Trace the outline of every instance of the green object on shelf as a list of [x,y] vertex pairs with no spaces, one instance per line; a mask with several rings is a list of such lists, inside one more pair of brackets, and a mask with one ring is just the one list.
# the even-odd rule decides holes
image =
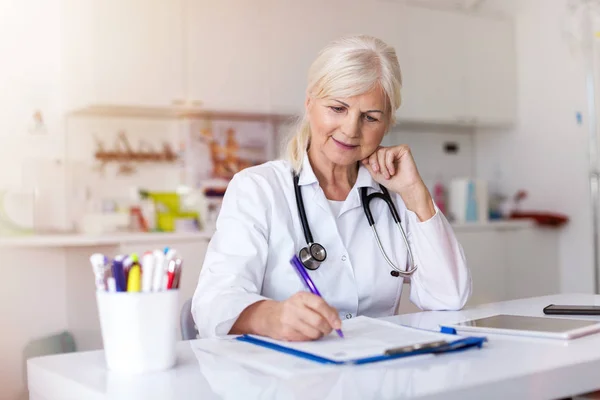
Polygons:
[[171,212],[175,213],[179,212],[180,208],[180,202],[179,195],[175,192],[154,192],[140,191],[141,197],[149,198],[154,201],[157,209],[161,212]]
[[176,192],[156,192],[140,191],[140,195],[143,197],[152,199],[156,207],[156,226],[158,231],[167,232],[171,232],[175,231],[175,223],[178,218],[191,218],[199,220],[199,215],[197,212],[185,211],[181,211],[180,198]]
[[198,213],[191,212],[171,213],[157,213],[157,227],[159,231],[168,232],[173,232],[175,229],[175,223],[177,219],[184,218],[192,218],[198,220]]

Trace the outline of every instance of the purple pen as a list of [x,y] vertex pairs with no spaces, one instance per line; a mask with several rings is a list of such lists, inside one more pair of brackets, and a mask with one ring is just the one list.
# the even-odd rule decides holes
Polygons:
[[112,266],[112,274],[115,280],[116,286],[116,292],[126,292],[126,282],[125,273],[123,268],[123,264],[126,257],[122,255],[118,255],[113,259]]
[[[290,261],[290,262],[294,267],[307,288],[311,293],[316,295],[322,298],[322,296],[302,264],[297,255],[294,255]],[[336,329],[337,334],[342,338],[344,338],[344,336],[341,329]]]

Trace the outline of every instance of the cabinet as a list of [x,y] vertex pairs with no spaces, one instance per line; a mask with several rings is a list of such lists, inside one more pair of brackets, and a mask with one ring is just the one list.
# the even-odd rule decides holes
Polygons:
[[403,104],[398,112],[398,120],[424,121],[434,123],[457,123],[465,113],[465,77],[464,70],[465,48],[463,41],[463,26],[464,18],[461,14],[415,7],[409,7],[401,22],[406,25],[406,58],[400,62],[403,73]]
[[334,0],[325,2],[316,0],[294,1],[271,1],[269,30],[271,34],[267,45],[270,49],[268,62],[269,66],[269,78],[268,85],[274,113],[295,115],[303,112],[309,68],[320,52],[330,41],[345,35],[356,33],[357,27],[363,32],[366,28],[365,22],[370,20],[363,15],[372,7],[359,8],[360,4],[355,0],[345,2]]
[[270,48],[267,44],[272,36],[278,37],[282,46],[286,41],[285,36],[268,30],[269,6],[270,0],[185,0],[185,14],[184,23],[186,31],[185,58],[185,83],[187,100],[207,110],[266,113],[271,112],[268,81]]
[[514,123],[515,118],[516,98],[516,63],[513,26],[510,21],[446,11],[409,7],[403,20],[409,32],[405,37],[407,45],[406,58],[402,65],[404,80],[404,104],[399,111],[399,119],[437,123],[490,126]]
[[332,40],[348,34],[369,34],[383,39],[396,49],[403,74],[403,104],[398,113],[399,121],[471,125],[499,125],[513,123],[515,116],[516,90],[514,37],[512,22],[456,12],[417,7],[395,2],[372,0],[371,7],[359,0],[302,1],[280,0],[175,0],[171,1],[151,0],[62,0],[64,4],[64,56],[67,108],[72,109],[92,105],[118,105],[159,107],[186,105],[217,111],[296,115],[302,112],[309,68],[321,49]]
[[[394,47],[399,59],[403,76],[403,103],[397,115],[399,121],[468,125],[500,125],[514,123],[516,98],[515,58],[513,26],[511,22],[463,13],[409,6],[395,2],[373,0],[377,7],[366,7],[356,0],[343,2],[335,0],[324,3],[311,0],[307,2],[272,1],[270,15],[269,68],[269,89],[274,113],[288,114],[301,112],[304,101],[308,70],[318,53],[329,41],[347,34],[363,33],[379,37]],[[305,29],[308,22],[312,29]]]
[[[493,222],[488,227],[463,225],[454,227],[454,231],[463,248],[472,279],[472,294],[466,306],[473,307],[483,304],[558,293],[560,286],[557,246],[560,232],[556,230],[523,225],[515,220],[514,226],[508,225],[492,228]],[[410,285],[405,283],[398,313],[402,314],[421,311],[409,301]]]
[[61,62],[61,14],[57,2],[49,0],[36,2],[0,1],[0,53],[2,57],[0,64],[0,157],[3,166],[0,170],[0,186],[3,190],[9,188],[26,190],[31,183],[26,172],[31,165],[32,158],[41,158],[49,159],[59,155],[64,145],[59,135],[62,128],[62,89],[60,83],[63,78]]
[[476,119],[472,123],[477,125],[481,124],[496,125],[509,124],[515,121],[517,97],[516,88],[516,61],[513,24],[509,21],[473,16],[465,17],[466,36],[465,40],[466,48],[466,66],[465,70],[466,82],[466,116]]
[[456,230],[457,237],[463,247],[473,279],[473,294],[469,304],[473,305],[536,296],[553,294],[559,292],[559,271],[557,247],[559,231],[535,227],[489,231],[463,230]]
[[183,61],[183,0],[101,0],[65,0],[65,36],[65,65],[68,72],[66,102],[70,110],[91,105],[119,105],[160,107],[171,106],[184,100]]

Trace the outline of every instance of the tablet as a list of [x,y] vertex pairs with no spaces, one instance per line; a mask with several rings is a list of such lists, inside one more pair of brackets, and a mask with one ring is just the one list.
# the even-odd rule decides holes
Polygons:
[[474,332],[528,336],[534,336],[561,339],[572,339],[600,331],[600,321],[544,317],[533,317],[501,314],[488,317],[451,324],[444,324],[443,327],[450,327],[459,331]]

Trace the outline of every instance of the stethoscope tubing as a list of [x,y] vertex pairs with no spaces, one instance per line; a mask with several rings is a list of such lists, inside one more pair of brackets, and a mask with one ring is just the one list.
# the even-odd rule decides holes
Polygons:
[[[368,188],[364,187],[360,188],[361,201],[364,212],[368,222],[372,230],[378,246],[384,258],[393,270],[397,272],[397,276],[401,276],[404,278],[411,277],[418,267],[415,263],[412,251],[401,223],[400,217],[388,191],[383,185],[380,185],[382,192],[367,193]],[[410,269],[406,270],[402,270],[393,263],[385,251],[382,244],[376,228],[375,223],[370,207],[370,202],[377,197],[385,201],[397,227],[399,229],[408,253]],[[303,262],[304,267],[309,269],[314,270],[319,268],[320,264],[326,257],[326,251],[324,247],[318,243],[314,243],[312,234],[310,230],[302,197],[299,182],[299,178],[297,174],[293,174],[296,203],[299,214],[300,220],[307,245],[308,254],[310,255],[308,263],[317,262],[309,267]],[[311,253],[314,246],[321,248],[325,254],[322,260],[313,261],[316,257]]]

